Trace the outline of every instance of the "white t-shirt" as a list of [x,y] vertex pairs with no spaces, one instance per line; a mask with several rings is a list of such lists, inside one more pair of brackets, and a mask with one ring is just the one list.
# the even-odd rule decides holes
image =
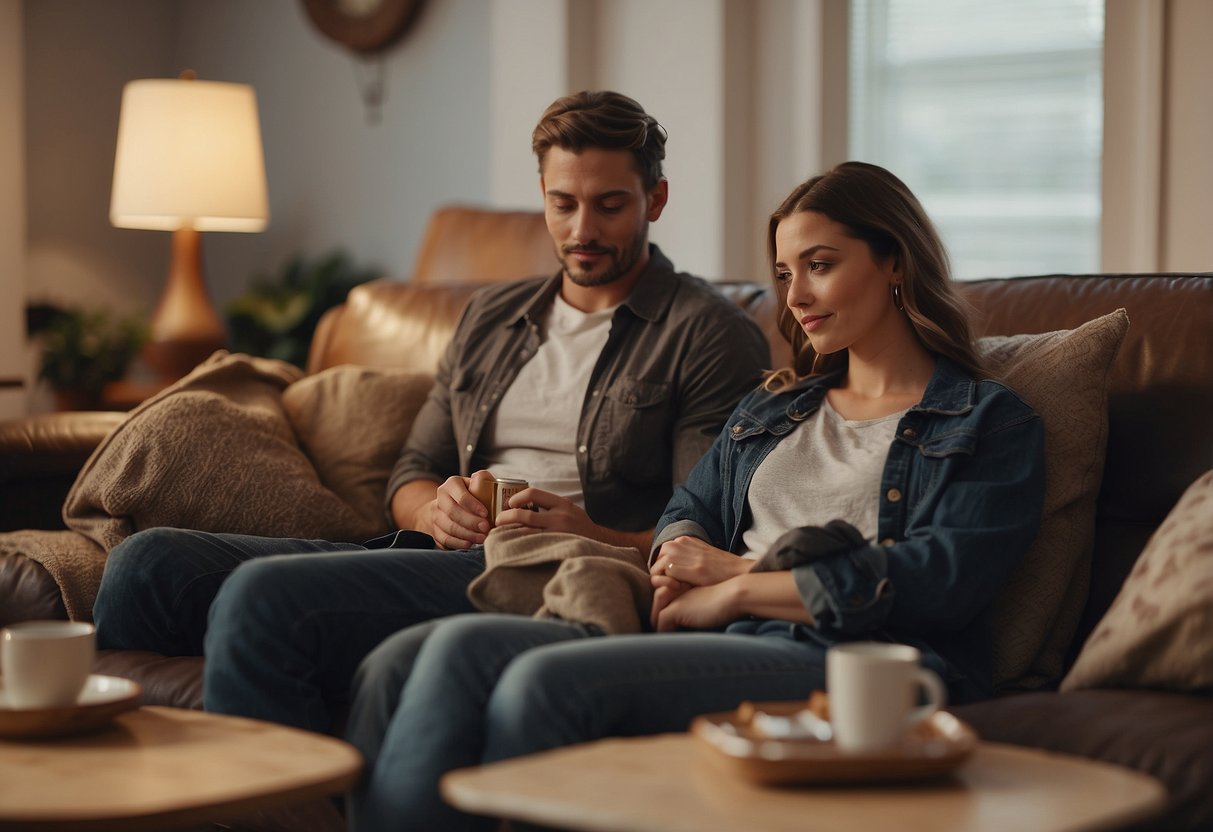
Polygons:
[[752,523],[743,534],[743,556],[754,559],[761,557],[784,531],[803,526],[822,526],[834,519],[842,519],[857,528],[866,540],[874,540],[877,532],[879,489],[886,459],[899,421],[905,410],[872,420],[846,420],[834,410],[826,398],[818,410],[781,440],[757,467],[747,493]]
[[542,341],[535,355],[523,366],[485,426],[483,448],[486,465],[497,477],[525,479],[530,485],[567,498],[583,507],[582,487],[576,461],[576,435],[585,396],[595,364],[608,339],[615,307],[590,313],[579,311],[557,296],[540,328]]

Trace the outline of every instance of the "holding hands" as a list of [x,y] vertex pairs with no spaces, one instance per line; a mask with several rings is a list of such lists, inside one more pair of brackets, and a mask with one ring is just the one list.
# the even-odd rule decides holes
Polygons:
[[732,578],[749,572],[754,562],[717,548],[695,537],[681,536],[663,544],[650,569],[651,581],[654,591],[651,619],[655,628],[660,632],[682,628],[709,629],[722,625],[736,618],[734,590],[736,582],[729,583]]

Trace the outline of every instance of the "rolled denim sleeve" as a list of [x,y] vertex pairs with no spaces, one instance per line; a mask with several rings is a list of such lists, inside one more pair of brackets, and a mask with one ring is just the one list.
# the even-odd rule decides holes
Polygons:
[[878,629],[887,617],[893,601],[892,585],[887,575],[887,554],[881,546],[866,546],[844,555],[826,557],[823,562],[792,568],[792,573],[799,595],[819,630],[853,634]]
[[692,537],[709,542],[709,537],[705,529],[693,520],[684,519],[675,521],[663,527],[660,532],[655,536],[650,550],[649,561],[650,566],[656,558],[657,553],[664,543],[679,537],[686,536]]
[[719,507],[726,501],[724,478],[720,469],[721,455],[725,449],[727,426],[692,469],[685,484],[676,486],[672,495],[656,525],[649,561],[653,561],[659,548],[663,543],[682,535],[694,536],[718,548],[727,549],[726,518],[722,517]]

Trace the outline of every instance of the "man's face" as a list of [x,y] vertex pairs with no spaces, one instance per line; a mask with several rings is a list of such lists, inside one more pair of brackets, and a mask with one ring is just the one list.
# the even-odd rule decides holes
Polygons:
[[647,262],[648,224],[659,217],[665,203],[668,186],[663,179],[650,191],[646,191],[630,151],[589,148],[578,154],[553,146],[546,154],[541,182],[544,197],[546,222],[567,278],[579,287],[597,287],[636,277]]

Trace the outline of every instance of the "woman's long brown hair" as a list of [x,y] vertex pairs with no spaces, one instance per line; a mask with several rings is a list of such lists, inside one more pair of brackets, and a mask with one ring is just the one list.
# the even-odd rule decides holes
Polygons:
[[946,356],[980,379],[989,376],[975,351],[968,304],[956,293],[945,248],[928,215],[908,187],[892,173],[876,165],[852,161],[841,164],[797,186],[770,216],[767,243],[774,287],[780,302],[778,328],[793,350],[793,365],[772,374],[766,382],[769,389],[780,389],[805,376],[827,372],[846,365],[846,351],[819,356],[786,303],[788,287],[775,279],[775,231],[782,220],[802,211],[815,211],[844,226],[850,236],[865,241],[877,263],[895,257],[902,271],[901,301],[917,338],[930,353]]

